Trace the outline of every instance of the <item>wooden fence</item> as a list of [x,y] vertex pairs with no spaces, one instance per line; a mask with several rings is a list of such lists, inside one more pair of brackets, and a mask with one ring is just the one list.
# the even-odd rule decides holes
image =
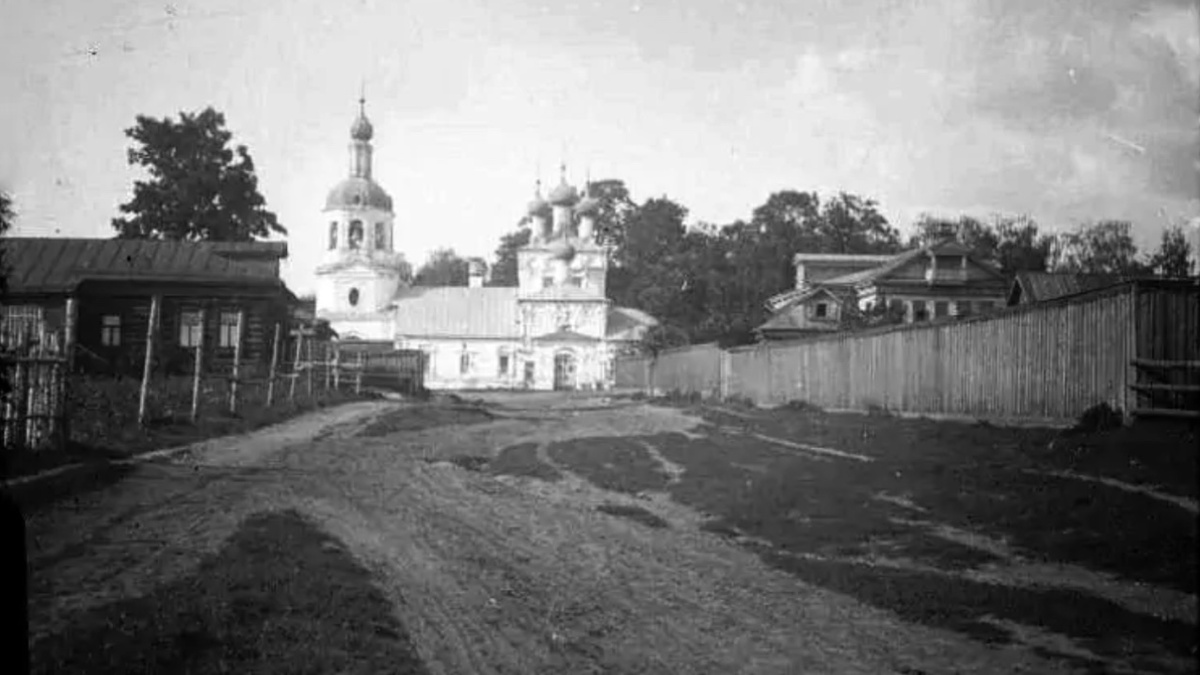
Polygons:
[[1148,410],[1133,386],[1139,382],[1135,360],[1154,359],[1156,363],[1188,364],[1200,361],[1200,284],[1161,280],[1133,282],[1052,302],[1009,308],[991,315],[817,337],[785,343],[765,343],[723,351],[708,345],[676,350],[651,357],[621,358],[617,365],[617,387],[747,398],[764,405],[800,400],[829,409],[869,409],[876,406],[900,412],[1065,421],[1102,402],[1124,411]]

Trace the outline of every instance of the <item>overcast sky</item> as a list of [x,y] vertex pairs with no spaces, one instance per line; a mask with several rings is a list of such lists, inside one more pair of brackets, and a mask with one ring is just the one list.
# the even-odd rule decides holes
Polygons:
[[1123,218],[1134,221],[1140,245],[1152,247],[1166,222],[1200,215],[1197,172],[1200,84],[1200,21],[1194,1],[1142,0],[912,0],[625,1],[449,0],[206,0],[6,0],[0,34],[0,185],[15,198],[19,235],[111,236],[111,221],[140,173],[126,164],[124,131],[139,113],[162,117],[214,105],[257,162],[261,190],[290,233],[288,281],[298,292],[308,292],[323,236],[323,195],[347,172],[347,146],[361,80],[366,80],[368,114],[375,126],[376,178],[396,199],[396,246],[418,264],[436,246],[489,257],[501,235],[512,230],[531,194],[538,166],[545,181],[555,181],[564,144],[570,179],[622,177],[638,200],[665,194],[689,207],[693,219],[721,224],[745,217],[775,189],[846,190],[876,198],[891,221],[905,227],[917,213],[1030,213],[1047,227],[1066,228],[1084,219]]

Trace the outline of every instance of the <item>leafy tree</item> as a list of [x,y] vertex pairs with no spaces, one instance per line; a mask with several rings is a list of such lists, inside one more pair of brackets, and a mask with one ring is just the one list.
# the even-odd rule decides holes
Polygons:
[[996,262],[1004,273],[1011,274],[1022,271],[1046,272],[1051,260],[1054,243],[1054,236],[1040,234],[1037,223],[1027,215],[1017,217],[998,217],[993,222],[993,228],[997,238]]
[[676,301],[679,293],[683,290],[687,269],[684,247],[686,208],[664,197],[650,199],[631,213],[623,229],[622,242],[614,250],[614,266],[610,268],[607,288],[609,297],[617,304],[641,309],[663,321],[677,310]]
[[502,236],[495,254],[495,260],[489,286],[517,286],[519,281],[518,272],[518,250],[529,243],[532,235],[530,227],[523,227]]
[[987,224],[970,216],[961,216],[955,221],[922,214],[915,224],[916,232],[910,239],[910,247],[914,248],[950,238],[954,239],[969,249],[975,258],[992,263],[997,262],[1000,240],[997,232]]
[[897,325],[904,323],[906,314],[904,308],[881,303],[876,303],[867,309],[862,309],[854,302],[847,302],[844,306],[844,315],[842,321],[842,327],[847,330],[857,330],[882,326]]
[[1182,227],[1175,225],[1164,230],[1157,251],[1151,255],[1147,264],[1160,275],[1171,278],[1178,278],[1190,276],[1192,270],[1191,245],[1188,241]]
[[468,286],[468,261],[461,257],[451,248],[440,248],[431,252],[427,260],[415,274],[412,285],[422,287],[461,286]]
[[642,346],[645,351],[653,355],[657,355],[664,350],[689,345],[690,341],[686,330],[676,325],[661,322],[648,329],[642,342]]
[[897,253],[902,249],[898,231],[890,225],[884,216],[879,212],[876,201],[842,192],[823,205],[817,231],[822,240],[823,252],[847,254],[888,254]]
[[258,182],[253,161],[244,144],[230,150],[231,133],[224,128],[226,118],[209,106],[198,114],[181,113],[179,122],[166,118],[159,120],[139,115],[134,126],[124,133],[137,144],[128,151],[128,164],[142,166],[149,172],[150,181],[135,181],[132,199],[118,208],[125,216],[111,221],[120,238],[227,241],[249,241],[275,233],[286,234],[286,229],[278,223],[276,215],[265,208],[265,200],[258,190]]
[[1082,225],[1074,231],[1060,234],[1057,242],[1056,271],[1097,274],[1135,275],[1148,273],[1146,265],[1138,261],[1138,251],[1130,233],[1131,224],[1126,221],[1108,220],[1089,225]]
[[624,242],[625,226],[638,207],[632,200],[624,182],[618,179],[604,179],[591,182],[588,188],[590,195],[598,199],[600,204],[595,217],[595,235],[598,243],[620,247]]

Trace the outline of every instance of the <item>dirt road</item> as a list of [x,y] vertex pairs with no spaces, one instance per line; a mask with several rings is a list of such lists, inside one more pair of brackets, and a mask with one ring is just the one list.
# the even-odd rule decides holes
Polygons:
[[[550,395],[489,395],[487,412],[398,408],[396,403],[352,404],[233,442],[214,443],[193,453],[147,464],[118,485],[35,513],[30,520],[33,579],[32,620],[34,639],[69,630],[79,613],[119,598],[140,595],[187,574],[253,514],[296,508],[338,539],[372,571],[430,673],[867,673],[1072,672],[1069,662],[1047,658],[1028,646],[989,646],[956,632],[902,622],[895,614],[798,580],[727,539],[698,528],[705,516],[672,501],[662,491],[608,491],[574,474],[547,451],[552,443],[590,437],[633,437],[673,432],[700,437],[708,432],[701,420],[677,410],[599,398]],[[474,471],[457,457],[492,458],[518,445],[531,448],[531,459],[562,476],[555,481]],[[636,506],[661,518],[668,527],[653,527],[596,511],[598,505]],[[660,454],[656,457],[666,476],[681,470]],[[388,415],[394,430],[367,424]],[[439,425],[420,421],[430,414],[444,416]]]

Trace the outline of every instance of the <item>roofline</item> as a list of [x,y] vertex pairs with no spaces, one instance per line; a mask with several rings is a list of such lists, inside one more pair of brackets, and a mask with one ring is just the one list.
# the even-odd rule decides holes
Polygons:
[[889,260],[900,254],[840,254],[818,253],[796,253],[793,257],[793,263],[808,262],[883,262]]

